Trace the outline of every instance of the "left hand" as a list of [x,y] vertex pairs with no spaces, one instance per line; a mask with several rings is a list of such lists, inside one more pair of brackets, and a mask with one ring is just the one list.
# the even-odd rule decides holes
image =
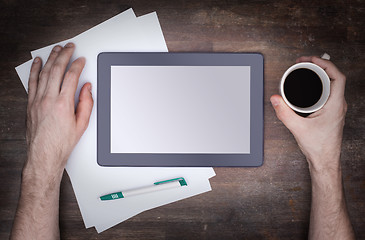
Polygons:
[[27,115],[27,130],[26,134],[28,149],[28,158],[23,171],[23,175],[31,174],[42,175],[48,175],[61,177],[68,158],[73,149],[87,128],[93,105],[93,101],[91,93],[91,84],[87,83],[83,86],[80,92],[78,105],[75,112],[75,94],[79,79],[81,73],[85,64],[85,58],[79,58],[74,61],[68,71],[65,73],[66,68],[74,51],[75,45],[69,42],[64,48],[55,45],[46,63],[42,69],[41,59],[37,57],[34,61],[31,69],[29,81],[28,104]]

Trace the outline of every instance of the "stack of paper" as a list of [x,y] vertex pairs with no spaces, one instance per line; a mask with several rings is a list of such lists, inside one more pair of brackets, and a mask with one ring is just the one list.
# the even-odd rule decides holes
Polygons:
[[[88,128],[69,158],[66,168],[72,183],[86,228],[94,226],[99,233],[135,215],[144,211],[211,190],[209,178],[216,176],[212,168],[154,168],[100,167],[96,160],[96,104],[94,107]],[[168,51],[158,20],[156,13],[148,14],[137,18],[132,9],[130,9],[82,33],[71,39],[57,43],[62,46],[71,41],[77,46],[71,61],[81,56],[86,57],[86,65],[81,75],[77,93],[77,97],[82,85],[87,82],[91,82],[93,87],[92,91],[95,104],[97,100],[97,55],[101,52],[164,52]],[[104,202],[98,200],[100,196],[114,192],[148,186],[155,182],[184,176],[188,184],[187,187],[173,189],[127,198]],[[32,62],[31,60],[15,68],[26,90],[27,89],[29,73]],[[48,46],[31,52],[32,58],[40,56],[45,64],[51,50],[56,44]]]

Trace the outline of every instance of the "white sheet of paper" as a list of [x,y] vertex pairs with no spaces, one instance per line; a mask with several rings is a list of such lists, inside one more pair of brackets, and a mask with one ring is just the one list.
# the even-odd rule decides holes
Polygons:
[[[84,37],[86,36],[90,37],[90,41],[93,37],[97,36],[98,32],[105,33],[108,29],[113,28],[114,32],[115,31],[117,26],[121,24],[123,29],[123,25],[127,25],[129,21],[137,20],[136,19],[136,17],[132,9],[132,8],[129,9],[101,23],[76,36],[73,38],[69,39],[56,43],[50,45],[30,52],[33,59],[37,56],[41,58],[42,58],[44,65],[49,55],[49,54],[54,46],[59,45],[64,46],[66,43],[75,41],[73,40],[77,38],[78,38],[82,36]],[[71,58],[71,62],[72,61],[76,58]],[[75,56],[76,54],[72,55]],[[110,35],[110,30],[109,33]]]
[[32,59],[16,67],[15,69],[26,91],[27,93],[28,91],[28,84],[30,71],[33,61]]
[[[204,192],[211,190],[207,179],[215,175],[214,170],[210,168],[114,168],[99,167],[96,162],[96,104],[95,104],[90,120],[89,127],[72,153],[67,164],[66,169],[70,177],[86,228],[95,226],[98,232],[105,230],[143,211]],[[61,45],[71,40],[77,46],[72,59],[83,56],[87,59],[86,65],[80,78],[77,95],[81,86],[87,82],[91,82],[93,86],[93,93],[94,103],[96,103],[97,63],[97,54],[104,51],[151,51],[164,52],[168,50],[155,12],[138,18],[133,18],[134,14],[130,14],[132,9],[120,14],[111,21],[104,22],[102,27],[95,27],[69,40],[61,42]],[[156,181],[169,179],[171,177],[185,177],[189,184],[187,188],[174,194],[166,193],[153,197],[154,201],[145,201],[143,196],[132,200],[118,201],[109,204],[102,204],[97,198],[103,194],[124,189],[137,188]],[[29,61],[15,68],[24,86],[28,79],[31,63]],[[39,56],[45,62],[54,44],[32,52],[32,57]],[[134,204],[139,201],[139,205]]]
[[[191,179],[187,182],[188,186],[184,187],[151,193],[133,197],[103,202],[99,202],[101,208],[107,208],[114,209],[114,212],[104,212],[98,213],[98,217],[103,219],[100,224],[95,225],[96,230],[99,232],[103,231],[144,211],[150,209],[180,200],[189,197],[206,192],[211,190],[210,184],[208,179],[210,175],[208,174],[202,176],[196,175],[200,170],[194,171],[191,174],[189,168],[187,168],[185,173],[187,177],[184,179]],[[165,175],[173,176],[173,173],[179,172],[180,175],[181,169],[171,169],[173,170],[166,169]],[[146,186],[146,184],[139,183],[139,186]],[[150,169],[146,169],[148,174],[150,175]],[[133,190],[133,187],[129,188]],[[126,207],[119,207],[124,206]]]
[[[59,45],[63,46],[69,42],[73,42],[75,38],[81,35],[86,36],[91,33],[90,38],[97,34],[92,32],[97,31],[102,31],[104,26],[105,28],[113,26],[115,31],[115,27],[120,24],[126,24],[130,21],[137,19],[132,8],[127,10],[103,22],[80,34],[73,38],[69,39],[49,45],[45,47],[32,51],[31,52],[32,59],[20,65],[15,68],[20,79],[27,92],[28,90],[28,79],[31,66],[34,58],[38,56],[42,59],[42,64],[44,65],[50,53],[54,46]],[[71,59],[72,62],[75,58],[75,53]]]

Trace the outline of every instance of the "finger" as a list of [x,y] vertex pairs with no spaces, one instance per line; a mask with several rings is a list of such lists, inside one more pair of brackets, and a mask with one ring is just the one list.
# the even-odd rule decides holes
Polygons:
[[67,66],[74,51],[74,45],[73,43],[69,43],[65,45],[65,46],[59,53],[53,63],[50,70],[49,80],[48,80],[45,94],[47,94],[51,96],[57,96],[60,92],[60,88],[64,75]]
[[327,72],[328,76],[332,79],[336,79],[344,76],[332,62],[328,60],[322,59],[318,57],[312,57],[312,62],[321,67]]
[[336,98],[343,98],[345,89],[346,79],[345,75],[341,72],[338,69],[331,61],[325,60],[317,57],[313,57],[312,62],[321,67],[324,69],[331,80],[331,95]]
[[60,51],[62,50],[62,47],[57,45],[52,50],[45,65],[44,66],[41,72],[40,72],[38,84],[36,96],[38,98],[42,98],[44,94],[45,88],[46,88],[50,72],[51,67],[53,64]]
[[85,83],[80,92],[79,98],[79,102],[76,109],[76,119],[77,129],[79,136],[80,138],[84,132],[87,128],[89,123],[89,121],[93,106],[93,100],[91,90],[91,83]]
[[296,63],[305,62],[311,62],[312,56],[303,56],[301,57],[300,57],[296,59]]
[[30,106],[33,102],[36,94],[39,76],[39,74],[41,70],[42,62],[40,58],[38,57],[36,57],[33,62],[32,66],[31,67],[29,79],[28,84],[28,106]]
[[338,69],[331,61],[323,59],[319,57],[315,56],[304,56],[297,59],[296,63],[303,62],[311,62],[323,68],[331,80],[331,94],[332,96],[333,94],[334,98],[342,98],[344,94],[346,79],[345,75],[338,70]]
[[80,76],[83,69],[85,65],[85,58],[82,57],[77,59],[72,63],[70,68],[66,74],[64,78],[61,91],[61,95],[74,98]]
[[303,119],[294,112],[284,101],[281,96],[277,95],[272,95],[274,96],[271,96],[270,100],[275,110],[277,116],[279,120],[281,120],[286,127],[291,131],[295,130],[300,123],[301,123]]
[[315,56],[302,56],[296,60],[297,63],[302,62],[311,62],[321,67],[326,71],[328,75],[331,79],[335,79],[343,75],[331,61],[323,59],[319,57]]

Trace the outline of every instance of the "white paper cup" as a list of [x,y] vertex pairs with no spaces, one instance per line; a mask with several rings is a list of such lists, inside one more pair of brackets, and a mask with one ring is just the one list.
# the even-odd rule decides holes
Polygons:
[[[319,110],[320,109],[324,106],[329,96],[330,92],[330,80],[328,76],[324,70],[322,68],[315,64],[308,62],[301,62],[303,63],[298,63],[292,66],[289,69],[288,68],[284,74],[281,79],[280,86],[280,92],[286,104],[295,111],[301,113],[312,113]],[[286,79],[289,74],[295,70],[302,68],[303,68],[311,70],[316,73],[319,77],[322,83],[322,94],[319,100],[313,105],[309,107],[304,108],[296,106],[289,102],[285,95],[284,90],[284,84]]]

